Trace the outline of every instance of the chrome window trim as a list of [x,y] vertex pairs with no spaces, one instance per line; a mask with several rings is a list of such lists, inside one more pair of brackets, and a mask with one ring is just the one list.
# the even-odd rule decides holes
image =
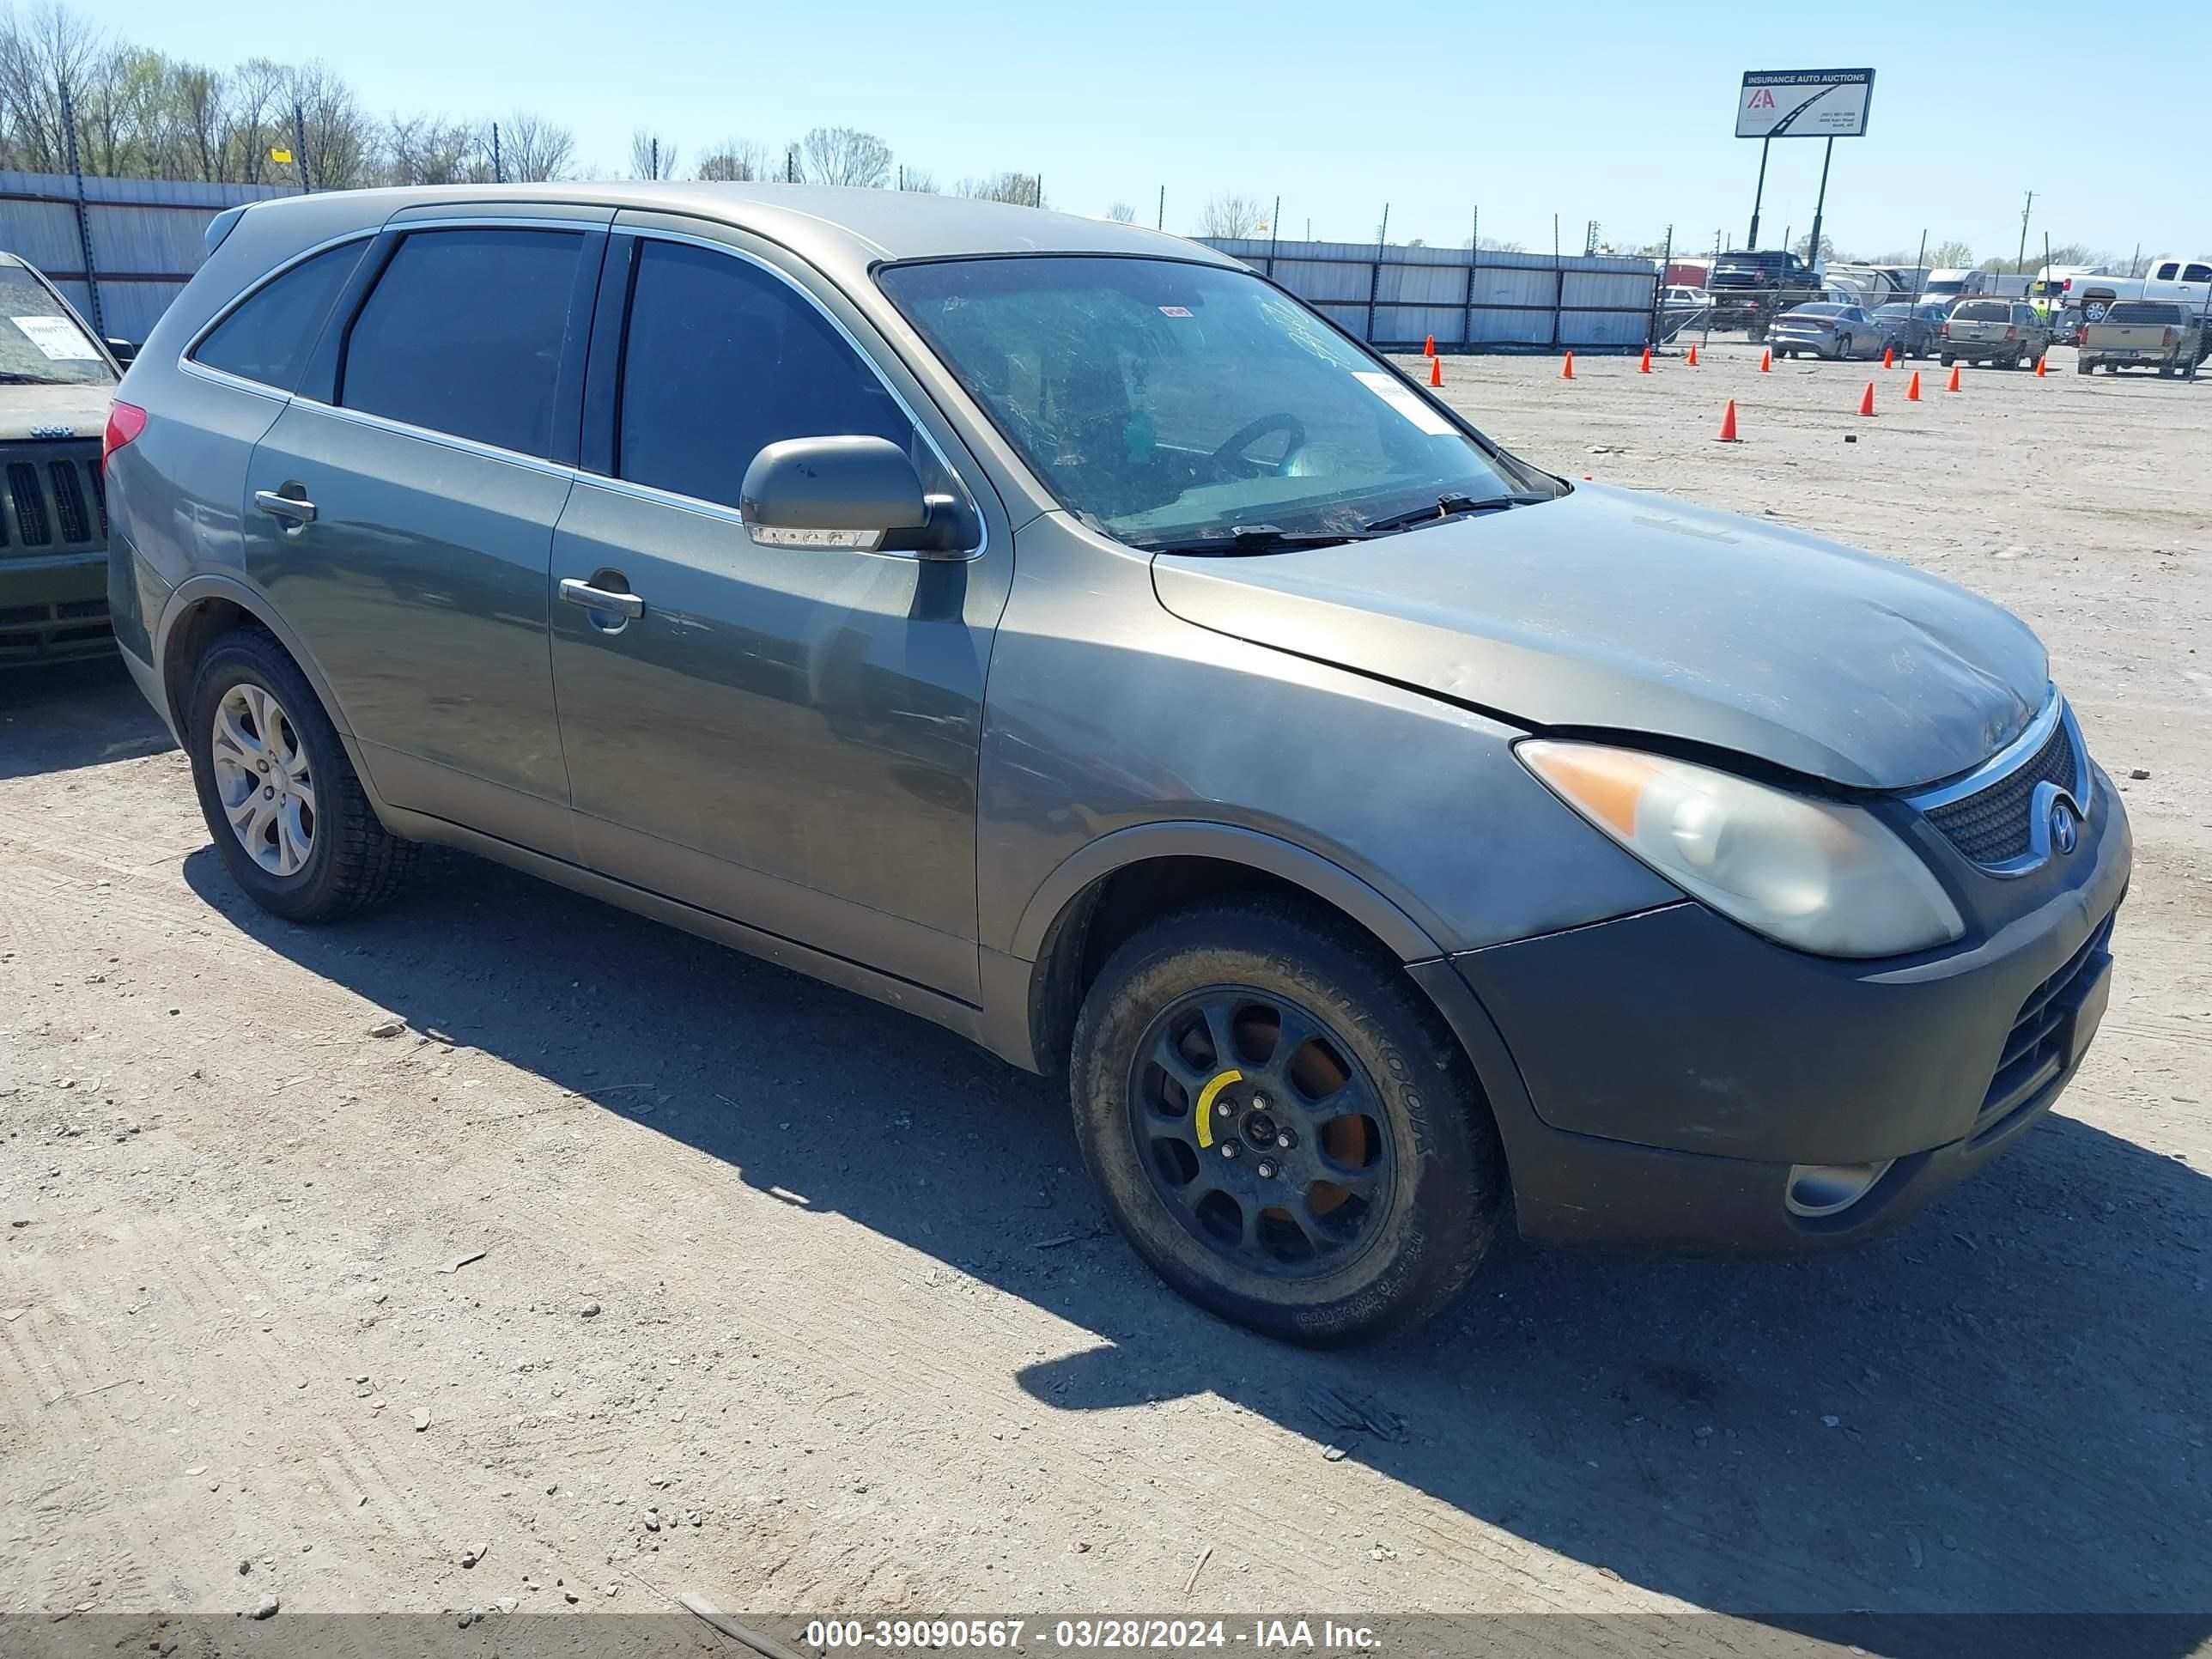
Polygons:
[[[739,260],[765,272],[799,296],[830,325],[889,394],[950,477],[958,481],[974,510],[981,534],[975,546],[951,556],[921,555],[904,550],[875,550],[867,556],[926,562],[963,562],[981,559],[990,546],[990,525],[979,493],[952,461],[896,384],[845,324],[803,284],[769,260],[725,241],[653,226],[617,223],[608,228],[612,234],[694,246]],[[630,480],[579,469],[577,476],[584,483],[742,526],[744,520],[736,507]],[[614,412],[619,434],[620,405]],[[761,546],[747,534],[748,545]],[[802,549],[780,549],[787,552],[805,551]]]
[[289,404],[350,423],[434,444],[459,453],[509,464],[555,477],[573,479],[582,476],[576,468],[543,456],[533,455],[437,429],[425,428],[364,410],[331,404],[293,393],[286,399]]
[[2054,686],[2043,708],[2018,737],[1973,769],[1945,785],[1903,797],[1905,803],[1923,815],[1995,787],[2035,758],[2057,727],[2064,732],[2074,763],[2077,788],[2069,792],[2048,781],[2039,782],[2032,794],[2027,817],[2029,848],[2022,856],[1995,865],[1966,860],[1984,874],[2007,878],[2026,875],[2041,867],[2051,858],[2050,818],[2052,804],[2063,799],[2086,823],[2094,805],[2094,776],[2079,726],[2068,702]]

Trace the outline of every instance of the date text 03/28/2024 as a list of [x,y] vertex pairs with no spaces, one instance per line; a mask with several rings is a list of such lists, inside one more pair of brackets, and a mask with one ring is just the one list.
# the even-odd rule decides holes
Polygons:
[[[1258,1618],[1239,1626],[1224,1620],[1097,1617],[1039,1621],[1036,1634],[1064,1650],[1172,1650],[1246,1647],[1255,1650],[1361,1652],[1375,1650],[1375,1633],[1367,1626],[1299,1618]],[[901,1651],[917,1646],[957,1651],[1018,1648],[1029,1632],[1029,1620],[812,1620],[805,1628],[806,1644],[824,1651],[872,1649]]]

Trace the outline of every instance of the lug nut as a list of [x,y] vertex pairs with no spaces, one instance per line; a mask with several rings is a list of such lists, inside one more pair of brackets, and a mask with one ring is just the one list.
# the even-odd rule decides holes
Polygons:
[[1289,1151],[1295,1145],[1295,1138],[1290,1131],[1285,1130],[1278,1134],[1276,1141],[1279,1149]]
[[1237,1142],[1231,1140],[1221,1143],[1221,1157],[1232,1160],[1239,1155],[1239,1147]]
[[1258,1163],[1256,1168],[1258,1175],[1263,1178],[1272,1178],[1277,1172],[1277,1165],[1273,1159],[1262,1158]]
[[1265,1095],[1255,1092],[1251,1100],[1251,1107],[1255,1111],[1264,1112],[1269,1109],[1269,1101]]
[[1234,1109],[1231,1103],[1225,1100],[1218,1102],[1216,1109],[1217,1115],[1224,1118],[1231,1116]]

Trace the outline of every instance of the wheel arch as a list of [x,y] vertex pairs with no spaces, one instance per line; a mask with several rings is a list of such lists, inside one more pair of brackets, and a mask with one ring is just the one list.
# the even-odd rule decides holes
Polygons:
[[1274,893],[1323,912],[1398,964],[1437,958],[1443,952],[1431,930],[1387,895],[1334,860],[1278,836],[1236,826],[1198,821],[1176,821],[1134,826],[1102,836],[1068,857],[1033,895],[1010,942],[1011,989],[1024,1004],[1019,1010],[1000,1010],[988,1022],[1003,1032],[1013,1026],[1028,1054],[1008,1053],[1006,1057],[1052,1074],[1064,1066],[1077,1012],[1099,968],[1114,948],[1154,917],[1204,899],[1250,892]]
[[164,608],[153,638],[156,676],[167,705],[165,710],[173,731],[182,735],[187,725],[185,703],[195,665],[206,647],[223,633],[240,625],[258,626],[273,636],[307,678],[349,751],[354,747],[351,730],[324,673],[294,631],[281,618],[264,594],[234,575],[209,572],[179,583]]

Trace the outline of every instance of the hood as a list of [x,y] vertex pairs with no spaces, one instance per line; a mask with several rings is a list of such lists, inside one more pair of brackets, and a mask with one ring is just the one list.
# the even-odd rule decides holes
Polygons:
[[99,440],[103,431],[115,386],[29,386],[0,385],[0,442],[71,438]]
[[1837,543],[1643,493],[1584,483],[1559,500],[1340,547],[1237,557],[1159,556],[1152,563],[1157,593],[1169,611],[1208,629],[1445,696],[1532,727],[1601,729],[1711,745],[1847,787],[1893,791],[1949,777],[1975,766],[2022,731],[2048,697],[2048,659],[2037,636],[2008,611],[1945,581]]

